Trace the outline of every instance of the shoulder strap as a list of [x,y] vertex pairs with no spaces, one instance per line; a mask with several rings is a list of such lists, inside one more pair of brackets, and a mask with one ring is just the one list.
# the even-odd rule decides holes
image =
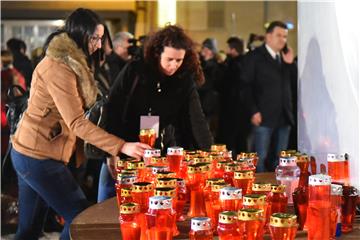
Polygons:
[[126,96],[126,100],[125,100],[123,112],[122,117],[122,119],[121,119],[123,123],[126,121],[126,117],[128,109],[129,104],[132,96],[134,92],[134,91],[139,79],[139,76],[137,75],[135,75],[135,78],[133,82],[130,90],[128,95]]

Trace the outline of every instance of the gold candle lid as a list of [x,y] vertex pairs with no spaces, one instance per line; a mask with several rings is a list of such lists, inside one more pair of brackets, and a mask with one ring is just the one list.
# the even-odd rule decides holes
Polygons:
[[245,170],[241,171],[236,171],[234,174],[234,179],[253,179],[254,177],[254,172],[250,170]]
[[238,160],[242,158],[247,158],[248,157],[248,153],[244,152],[239,152],[241,153],[237,154],[236,159]]
[[270,220],[270,226],[279,227],[292,227],[297,225],[297,217],[295,214],[283,213],[275,213],[271,215]]
[[192,155],[197,154],[197,151],[193,150],[184,150],[184,154],[186,155],[187,154]]
[[242,152],[237,155],[237,159],[244,158],[255,158],[257,157],[257,153],[255,152]]
[[121,205],[120,206],[120,214],[130,214],[139,213],[140,211],[140,205],[136,203],[130,202],[132,203],[125,203]]
[[220,152],[227,151],[226,145],[224,144],[214,144],[212,145],[211,146],[211,152]]
[[132,188],[132,192],[140,193],[143,192],[149,192],[153,191],[153,187],[152,183],[148,182],[137,182],[133,184]]
[[164,188],[162,187],[159,187],[155,188],[155,191],[154,196],[165,196],[175,198],[176,196],[176,188],[172,188],[168,187]]
[[248,155],[248,157],[252,158],[257,157],[258,157],[257,153],[255,152],[249,152]]
[[206,184],[207,186],[211,186],[215,184],[216,183],[223,183],[226,181],[222,178],[211,178],[206,180]]
[[310,157],[308,155],[304,154],[300,154],[295,156],[297,157],[296,161],[297,163],[304,162],[310,162]]
[[202,163],[210,163],[211,161],[209,157],[197,157],[192,159],[193,164]]
[[119,168],[124,168],[126,165],[126,161],[123,160],[125,159],[120,159],[118,158],[116,162],[116,167]]
[[198,164],[194,164],[188,165],[188,174],[200,173],[204,173],[205,172],[210,171],[210,167],[208,163],[196,163]]
[[125,169],[121,171],[121,174],[128,174],[136,176],[138,175],[138,170],[136,169]]
[[197,150],[197,152],[200,156],[201,157],[208,157],[209,156],[209,152],[200,150]]
[[195,151],[193,152],[186,152],[184,156],[184,160],[188,161],[193,159],[196,158],[201,157],[199,153],[196,153]]
[[222,188],[230,186],[228,183],[224,182],[216,182],[218,183],[213,183],[213,185],[211,185],[211,188],[212,192],[220,192],[220,188],[221,190]]
[[130,197],[131,196],[131,192],[132,188],[122,188],[121,191],[121,197]]
[[236,223],[237,219],[237,213],[234,211],[226,211],[219,213],[219,223],[229,224]]
[[210,153],[210,156],[209,157],[211,161],[215,160],[219,160],[217,161],[222,160],[223,161],[224,160],[224,156],[222,154],[214,153]]
[[135,175],[131,172],[125,172],[121,171],[123,172],[117,174],[117,178],[120,179],[122,177],[130,176],[134,176],[135,178]]
[[295,150],[284,150],[280,152],[280,157],[289,157],[293,156],[298,152]]
[[127,167],[128,171],[130,168],[130,170],[137,169],[141,169],[145,168],[144,162],[142,161],[131,161],[133,162],[129,162],[127,163]]
[[138,161],[138,159],[134,158],[125,158],[123,159],[118,159],[116,162],[116,166],[119,167],[126,167],[127,163],[133,161]]
[[263,183],[257,182],[259,183],[254,183],[252,187],[252,191],[261,192],[270,192],[271,190],[271,183]]
[[168,171],[164,171],[162,172],[158,172],[156,173],[156,177],[157,179],[162,178],[172,178],[176,177],[176,173],[174,172]]
[[140,136],[151,135],[155,134],[155,129],[151,129],[153,128],[149,129],[141,129],[140,132]]
[[176,188],[177,184],[177,179],[175,178],[158,178],[156,182],[156,187],[159,188],[168,188],[166,187],[172,188]]
[[276,193],[284,193],[285,191],[286,186],[282,184],[278,185],[277,184],[273,184],[272,186],[271,184],[271,192]]
[[228,161],[219,161],[221,162],[217,162],[217,166],[215,166],[219,169],[223,168],[224,170],[225,166],[225,165],[229,163]]
[[151,157],[150,160],[150,164],[168,164],[168,161],[166,157]]
[[225,165],[225,172],[232,172],[239,171],[241,168],[241,166],[235,163],[229,163]]
[[240,169],[238,170],[248,167],[249,163],[250,162],[246,159],[248,158],[241,158],[243,159],[234,160],[234,163],[238,165],[239,167],[240,165]]
[[238,211],[238,219],[242,221],[248,221],[257,220],[261,220],[262,222],[264,215],[264,210],[260,209],[256,209],[250,208],[248,209],[242,209]]
[[243,200],[243,205],[248,206],[261,206],[266,204],[266,195],[262,194],[246,194],[248,195],[244,195]]

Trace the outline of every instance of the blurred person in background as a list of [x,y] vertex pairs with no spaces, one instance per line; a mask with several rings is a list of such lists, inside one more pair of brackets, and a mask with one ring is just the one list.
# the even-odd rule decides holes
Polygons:
[[30,89],[33,70],[33,68],[32,64],[30,60],[26,55],[26,46],[25,42],[19,39],[13,38],[12,38],[8,40],[6,44],[8,49],[12,54],[13,56],[13,64],[16,69],[21,72],[21,74],[25,77],[26,83],[26,87]]
[[113,47],[113,51],[112,52],[107,58],[107,63],[109,64],[111,76],[111,83],[114,81],[119,73],[125,65],[130,59],[131,57],[128,51],[128,49],[131,45],[129,41],[129,40],[134,38],[134,37],[131,33],[127,32],[119,32],[114,35],[114,36],[112,40]]
[[7,122],[6,113],[6,107],[5,107],[8,102],[7,92],[8,92],[10,86],[17,85],[21,87],[26,91],[26,85],[24,76],[13,66],[13,57],[10,51],[2,50],[1,53],[1,150],[2,162],[4,159],[5,153],[7,152],[10,134],[9,127]]
[[294,123],[291,86],[294,80],[292,76],[296,66],[293,62],[294,58],[292,49],[286,47],[288,32],[287,26],[283,22],[275,21],[270,24],[266,30],[265,39],[265,43],[261,46],[248,53],[245,58],[245,62],[242,74],[242,82],[247,86],[246,95],[246,105],[249,109],[251,119],[254,149],[258,153],[259,157],[257,168],[257,172],[273,171],[278,163],[278,157],[281,150],[287,149],[290,131],[291,127]]
[[220,63],[219,64],[217,56],[218,52],[217,41],[213,38],[208,38],[203,41],[201,51],[200,53],[201,57],[201,66],[203,70],[205,78],[205,84],[198,88],[198,91],[202,107],[211,131],[215,139],[217,140],[216,135],[217,135],[219,120],[220,108],[219,87],[222,81],[223,75],[223,70]]
[[238,37],[231,37],[227,39],[227,47],[226,51],[227,57],[225,63],[225,77],[221,87],[220,95],[221,103],[220,125],[219,130],[219,142],[223,142],[227,145],[228,149],[232,150],[234,155],[240,152],[251,150],[247,141],[250,130],[249,117],[245,110],[243,95],[244,86],[241,85],[240,76],[243,70],[244,50],[244,41]]

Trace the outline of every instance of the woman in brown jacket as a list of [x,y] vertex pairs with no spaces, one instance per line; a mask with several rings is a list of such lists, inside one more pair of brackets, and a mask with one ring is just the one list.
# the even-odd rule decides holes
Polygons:
[[95,102],[98,90],[91,70],[93,65],[92,54],[101,47],[104,30],[104,25],[95,13],[86,9],[76,9],[68,18],[63,29],[51,35],[47,42],[46,55],[36,68],[33,75],[28,108],[21,119],[17,130],[13,138],[12,162],[18,176],[19,188],[19,224],[15,239],[38,239],[42,229],[46,210],[49,205],[65,218],[65,225],[60,239],[69,239],[69,227],[74,217],[88,206],[86,197],[72,176],[66,166],[75,149],[77,137],[94,145],[113,156],[123,154],[139,158],[149,146],[141,143],[129,143],[99,128],[84,117],[84,109],[88,108]]

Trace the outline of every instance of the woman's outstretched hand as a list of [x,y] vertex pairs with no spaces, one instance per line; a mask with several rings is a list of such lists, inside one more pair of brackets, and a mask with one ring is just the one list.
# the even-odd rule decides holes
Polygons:
[[147,149],[151,149],[152,148],[148,145],[143,143],[137,142],[126,142],[120,150],[120,152],[129,156],[132,157],[139,159],[143,156],[145,150]]

